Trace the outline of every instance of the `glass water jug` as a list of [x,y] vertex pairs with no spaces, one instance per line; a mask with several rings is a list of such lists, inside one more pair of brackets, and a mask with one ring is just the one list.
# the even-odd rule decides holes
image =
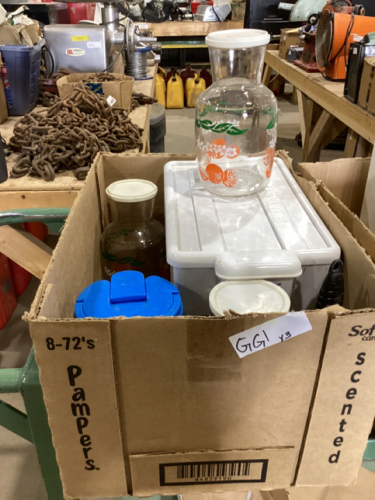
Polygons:
[[227,198],[237,198],[246,197],[264,189],[270,180],[275,152],[277,133],[277,102],[273,93],[261,83],[261,78],[266,49],[270,36],[266,31],[249,29],[214,32],[208,35],[206,41],[209,51],[214,84],[201,94],[197,102],[195,127],[197,159],[201,180],[205,189],[215,195]]
[[115,182],[108,186],[106,193],[110,201],[112,221],[105,229],[101,238],[101,251],[103,276],[108,279],[116,272],[128,270],[141,271],[145,277],[156,275],[167,278],[167,266],[165,256],[165,232],[162,224],[153,219],[153,212],[155,199],[157,192],[157,186],[150,181],[138,179],[128,179]]

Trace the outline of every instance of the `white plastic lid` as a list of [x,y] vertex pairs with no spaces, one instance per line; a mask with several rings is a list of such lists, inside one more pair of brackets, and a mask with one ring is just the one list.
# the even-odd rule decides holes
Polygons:
[[302,266],[300,261],[294,252],[283,250],[273,250],[263,249],[265,250],[243,251],[230,251],[224,252],[218,255],[215,261],[215,274],[222,280],[248,280],[255,279],[262,280],[276,278],[280,279],[295,278],[302,274]]
[[225,311],[231,310],[239,314],[260,313],[278,312],[283,313],[289,312],[291,303],[288,294],[280,287],[268,281],[260,280],[252,281],[237,281],[221,282],[212,289],[209,296],[209,306],[212,312],[216,316],[223,316]]
[[109,198],[115,201],[132,203],[150,200],[156,196],[158,189],[156,185],[150,181],[139,179],[127,179],[112,183],[107,187],[106,192]]
[[205,42],[208,47],[223,49],[236,49],[249,48],[266,45],[270,42],[270,34],[264,30],[250,29],[232,29],[234,30],[219,31],[211,33],[205,38]]

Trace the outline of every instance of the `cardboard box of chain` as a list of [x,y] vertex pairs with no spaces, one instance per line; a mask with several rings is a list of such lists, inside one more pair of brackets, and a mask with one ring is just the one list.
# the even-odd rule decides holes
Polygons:
[[108,100],[109,104],[115,108],[130,111],[131,98],[134,84],[134,79],[129,76],[115,73],[111,74],[115,79],[114,81],[100,82],[91,81],[87,83],[87,80],[96,75],[92,73],[73,73],[57,80],[57,86],[60,98],[63,98],[72,92],[75,86],[82,82],[84,82],[93,92],[104,95]]
[[[139,496],[283,489],[291,486],[348,485],[355,481],[375,412],[375,342],[370,342],[375,336],[375,267],[371,258],[325,200],[319,184],[299,176],[296,180],[342,249],[345,266],[345,308],[305,311],[313,330],[240,359],[228,338],[278,318],[279,314],[257,314],[217,318],[209,317],[74,319],[75,298],[90,284],[101,278],[99,243],[102,229],[110,221],[105,189],[112,182],[126,178],[148,179],[158,186],[154,217],[164,221],[164,166],[168,161],[194,160],[193,156],[157,154],[145,155],[120,155],[101,153],[97,157],[72,209],[28,316],[50,425],[66,498],[133,495]],[[354,224],[354,215],[349,212],[347,225]]]

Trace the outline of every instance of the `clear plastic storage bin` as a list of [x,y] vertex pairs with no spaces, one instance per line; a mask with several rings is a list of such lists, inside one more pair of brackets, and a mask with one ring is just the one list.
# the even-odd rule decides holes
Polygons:
[[165,214],[167,253],[167,260],[171,267],[172,281],[180,291],[185,314],[210,315],[209,293],[221,281],[235,281],[268,280],[282,287],[290,295],[293,310],[313,309],[320,289],[327,274],[331,263],[340,256],[340,248],[311,205],[282,160],[276,157],[270,183],[263,191],[246,199],[228,200],[213,196],[202,188],[196,162],[170,162],[165,165]]

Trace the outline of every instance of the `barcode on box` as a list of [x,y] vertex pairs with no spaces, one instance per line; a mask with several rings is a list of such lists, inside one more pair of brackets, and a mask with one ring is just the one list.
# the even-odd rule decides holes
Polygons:
[[222,483],[260,483],[266,481],[268,463],[268,459],[259,459],[255,460],[223,461],[185,463],[159,464],[160,480],[160,486],[172,486],[205,483],[211,484]]

